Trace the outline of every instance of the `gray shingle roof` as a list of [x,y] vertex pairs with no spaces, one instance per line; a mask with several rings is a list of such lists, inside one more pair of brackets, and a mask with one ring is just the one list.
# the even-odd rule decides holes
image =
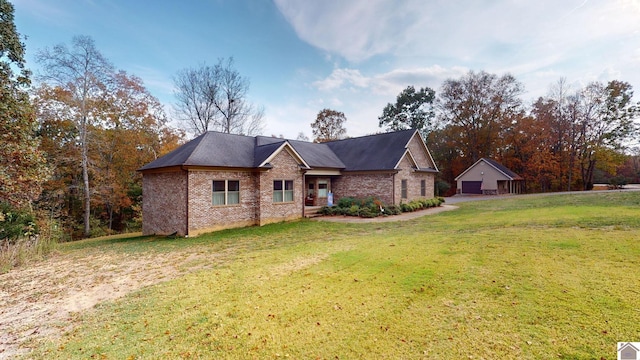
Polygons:
[[253,167],[257,167],[261,165],[264,161],[268,159],[270,155],[278,149],[286,141],[282,139],[280,141],[261,145],[256,145],[254,151],[254,158]]
[[170,153],[143,166],[139,171],[178,166],[199,166],[255,168],[259,166],[273,154],[283,143],[288,142],[306,163],[312,168],[327,168],[354,171],[381,170],[393,170],[406,151],[406,147],[416,130],[405,130],[396,132],[359,137],[324,143],[315,143],[293,140],[288,140],[263,136],[251,137],[210,131],[183,145]]
[[523,178],[500,163],[492,159],[486,158],[481,158],[484,160],[489,163],[507,176],[512,178],[512,180],[523,180]]
[[404,130],[395,132],[372,135],[329,142],[326,143],[341,160],[346,166],[345,170],[352,171],[393,170],[405,152],[408,143],[414,134],[416,130]]
[[252,137],[210,131],[201,135],[171,152],[143,166],[140,170],[145,170],[176,166],[202,166],[225,167],[241,167],[254,168],[254,157],[255,139]]
[[[326,144],[320,143],[313,143],[304,141],[292,140],[287,140],[294,149],[305,161],[311,168],[337,168],[341,169],[345,167],[341,160],[336,155]],[[259,146],[272,143],[281,143],[285,141],[284,139],[262,136],[258,136],[255,143]]]

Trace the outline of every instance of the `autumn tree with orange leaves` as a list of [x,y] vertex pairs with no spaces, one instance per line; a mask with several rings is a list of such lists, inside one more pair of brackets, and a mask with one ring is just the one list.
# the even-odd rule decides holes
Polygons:
[[615,177],[630,156],[625,154],[626,146],[632,143],[638,132],[638,104],[632,101],[633,92],[629,83],[613,80],[606,84],[595,82],[578,89],[572,88],[565,79],[561,79],[551,87],[549,94],[536,100],[527,112],[520,97],[523,91],[522,85],[511,75],[498,76],[481,71],[477,73],[472,71],[458,79],[449,79],[444,82],[439,95],[438,112],[439,128],[426,140],[441,171],[440,178],[450,184],[455,185],[455,177],[480,158],[487,157],[497,160],[526,179],[527,192],[537,192],[592,189],[596,173]]
[[54,170],[53,178],[47,183],[43,199],[44,206],[59,212],[67,228],[74,229],[81,223],[83,232],[73,231],[75,237],[101,234],[104,227],[107,231],[126,229],[128,221],[138,216],[134,207],[141,199],[141,176],[135,172],[137,168],[176,147],[182,140],[183,134],[166,127],[167,120],[162,106],[147,90],[140,79],[121,71],[115,71],[110,63],[97,49],[91,38],[81,36],[73,39],[71,48],[61,45],[41,51],[38,56],[44,67],[44,72],[39,78],[43,81],[34,91],[34,101],[41,126],[42,150],[46,152]]

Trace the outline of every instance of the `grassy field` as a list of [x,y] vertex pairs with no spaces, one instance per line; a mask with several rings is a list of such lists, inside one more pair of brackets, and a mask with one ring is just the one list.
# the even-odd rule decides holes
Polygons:
[[44,358],[153,359],[157,358],[276,359],[432,359],[436,358],[615,359],[617,341],[640,341],[640,193],[604,193],[538,197],[515,197],[510,199],[459,204],[460,209],[405,222],[348,224],[303,221],[219,232],[190,239],[174,239],[143,237],[81,242],[65,245],[62,252],[167,253],[186,248],[223,254],[210,268],[137,291],[115,302],[102,303],[91,310],[76,315],[74,328],[61,337],[41,344],[29,357]]

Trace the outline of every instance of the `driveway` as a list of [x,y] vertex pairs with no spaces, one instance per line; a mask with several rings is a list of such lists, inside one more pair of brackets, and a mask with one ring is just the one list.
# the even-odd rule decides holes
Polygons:
[[545,196],[562,195],[570,194],[579,195],[617,191],[640,191],[640,185],[628,185],[626,188],[618,190],[603,190],[581,191],[540,193],[514,195],[510,194],[500,195],[456,195],[445,198],[445,203],[438,207],[415,211],[392,216],[381,216],[373,218],[364,218],[352,216],[322,216],[311,218],[311,220],[318,221],[338,222],[349,223],[377,223],[382,222],[405,221],[428,215],[431,215],[446,211],[454,210],[458,208],[455,204],[463,202],[490,200],[513,198],[521,198]]
[[515,195],[511,194],[499,195],[476,195],[472,194],[456,195],[445,198],[445,204],[454,204],[464,202],[474,201],[491,200],[511,198],[518,197],[516,198],[537,197],[542,196],[565,195],[569,194],[578,195],[612,192],[633,191],[640,191],[640,185],[636,184],[631,184],[620,190],[602,190],[580,191],[553,192],[543,193],[525,194]]

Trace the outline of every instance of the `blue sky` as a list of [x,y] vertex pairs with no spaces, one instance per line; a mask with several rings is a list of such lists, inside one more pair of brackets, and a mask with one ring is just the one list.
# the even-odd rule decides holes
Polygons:
[[629,82],[640,95],[640,0],[337,0],[308,1],[290,0],[101,0],[13,0],[17,30],[26,37],[28,67],[38,72],[37,64],[33,60],[37,50],[70,41],[74,35],[91,35],[99,49],[118,68],[141,77],[150,92],[162,102],[169,116],[174,102],[172,78],[179,70],[204,64],[215,64],[218,58],[234,57],[236,69],[250,80],[249,100],[265,107],[265,135],[281,135],[294,139],[301,131],[311,138],[310,124],[321,109],[328,108],[344,112],[347,118],[346,127],[348,136],[361,136],[379,131],[377,118],[386,104],[394,101],[398,93],[408,85],[433,87],[437,94],[444,79],[460,77],[470,70],[502,74],[509,72],[525,85],[523,99],[527,103],[548,93],[550,86],[563,77],[576,88],[595,80],[606,82],[615,79]]

